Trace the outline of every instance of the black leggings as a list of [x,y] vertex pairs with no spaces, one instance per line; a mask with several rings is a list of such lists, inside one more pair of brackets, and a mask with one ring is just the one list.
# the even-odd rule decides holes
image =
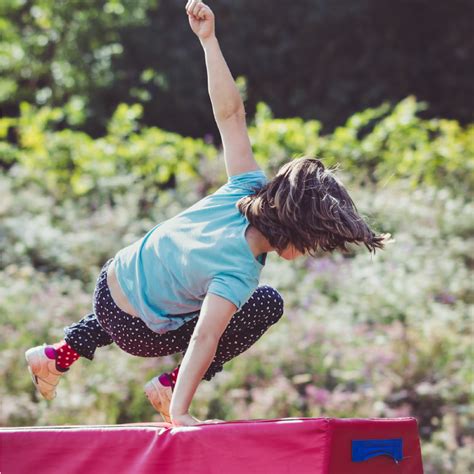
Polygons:
[[[78,322],[64,328],[65,340],[78,354],[92,361],[96,348],[116,343],[121,349],[130,354],[142,357],[160,357],[186,351],[199,315],[187,322],[177,329],[161,334],[151,331],[142,320],[123,311],[117,306],[111,296],[107,281],[107,269],[113,259],[109,259],[103,267],[97,280],[93,298],[93,313],[87,315]],[[270,286],[264,285],[258,287],[241,309],[234,314],[220,339],[215,356],[203,379],[210,380],[217,373],[223,370],[223,364],[246,350],[256,342],[268,328],[279,320],[283,313],[283,300],[280,294]]]

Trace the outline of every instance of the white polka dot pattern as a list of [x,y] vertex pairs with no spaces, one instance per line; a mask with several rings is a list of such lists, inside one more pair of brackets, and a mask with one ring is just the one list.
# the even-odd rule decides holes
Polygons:
[[[187,322],[176,330],[161,334],[151,331],[140,318],[134,317],[123,311],[117,306],[111,297],[106,278],[107,269],[112,259],[110,259],[104,266],[98,278],[93,299],[94,313],[88,314],[80,321],[64,329],[65,336],[64,340],[82,356],[93,361],[95,349],[115,342],[120,348],[131,355],[143,357],[156,357],[169,355],[181,352],[185,353],[199,316]],[[278,322],[284,312],[284,304],[281,295],[272,287],[265,285],[258,287],[250,298],[232,318],[221,337],[214,359],[203,378],[208,381],[218,372],[223,371],[223,364],[249,348],[261,337],[270,326]]]

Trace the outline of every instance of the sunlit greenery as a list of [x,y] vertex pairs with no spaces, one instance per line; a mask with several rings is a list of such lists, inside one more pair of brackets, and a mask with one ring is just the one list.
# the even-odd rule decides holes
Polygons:
[[[351,0],[328,1],[300,0],[291,4],[255,0],[223,1],[210,0],[216,15],[216,31],[232,73],[248,79],[249,93],[246,105],[252,117],[259,100],[265,100],[279,117],[298,116],[307,119],[317,117],[330,131],[355,112],[388,101],[394,104],[411,93],[430,102],[427,116],[456,118],[463,123],[471,122],[474,97],[472,75],[474,44],[472,37],[473,4],[471,0],[398,2],[392,6],[377,0],[358,2]],[[16,116],[22,100],[40,106],[60,106],[66,113],[62,125],[84,131],[95,137],[102,135],[113,111],[121,103],[140,102],[144,108],[144,123],[199,138],[214,128],[207,95],[206,78],[201,47],[191,31],[184,10],[185,0],[1,0],[0,5],[0,108],[9,116]]]
[[[391,108],[386,105],[356,113],[330,135],[322,135],[320,122],[297,119],[274,119],[268,106],[262,102],[248,128],[257,160],[270,177],[289,159],[306,154],[321,157],[327,165],[340,164],[339,173],[363,215],[378,232],[390,232],[396,241],[373,257],[362,247],[353,247],[348,255],[326,254],[314,259],[287,262],[270,253],[260,281],[276,287],[285,299],[285,316],[248,351],[230,362],[211,382],[202,382],[190,410],[198,417],[231,419],[300,416],[360,417],[415,416],[419,421],[426,473],[469,473],[473,434],[469,421],[472,414],[472,269],[474,265],[473,126],[461,127],[456,121],[440,119],[423,120],[417,113],[424,107],[411,96]],[[60,384],[57,397],[52,403],[38,399],[25,366],[23,351],[34,345],[55,341],[63,336],[62,329],[91,311],[91,297],[98,271],[105,260],[142,235],[156,223],[173,216],[226,182],[222,152],[204,140],[185,137],[141,124],[141,106],[120,104],[107,124],[107,135],[94,139],[83,132],[58,126],[67,110],[59,108],[36,108],[23,102],[20,116],[0,119],[0,243],[2,250],[0,269],[1,364],[1,425],[114,423],[161,420],[143,394],[143,384],[159,372],[173,368],[182,355],[151,359],[132,357],[113,345],[97,350],[95,361],[79,360]]]

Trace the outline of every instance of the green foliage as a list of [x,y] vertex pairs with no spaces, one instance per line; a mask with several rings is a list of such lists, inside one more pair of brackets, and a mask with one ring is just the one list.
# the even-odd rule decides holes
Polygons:
[[91,109],[100,105],[88,103],[92,97],[91,90],[101,90],[111,87],[116,77],[112,70],[113,59],[122,53],[123,47],[120,41],[120,30],[145,24],[147,12],[156,8],[156,0],[111,0],[92,3],[84,0],[70,0],[65,2],[50,0],[32,1],[3,0],[0,7],[0,68],[3,78],[0,82],[0,102],[10,105],[25,101],[41,106],[46,105],[51,106],[68,103],[70,108],[77,108],[78,101],[88,108],[82,113],[70,118],[69,125],[82,125],[87,116],[96,115]]
[[463,129],[456,121],[441,119],[422,120],[416,113],[427,108],[427,103],[417,103],[415,97],[409,97],[402,101],[388,114],[390,108],[385,104],[376,109],[369,109],[351,117],[344,127],[337,128],[334,133],[334,139],[329,145],[327,151],[329,155],[339,159],[347,165],[346,169],[352,174],[357,174],[359,168],[368,169],[373,180],[384,181],[392,178],[407,177],[414,187],[422,183],[440,186],[448,186],[460,193],[472,191],[474,183],[474,128],[472,124]]
[[474,189],[474,124],[462,127],[455,120],[437,119],[424,120],[417,114],[426,108],[426,103],[419,103],[411,95],[392,108],[386,103],[375,109],[367,109],[350,117],[344,126],[336,128],[331,135],[320,136],[321,125],[317,120],[304,121],[300,118],[274,119],[268,105],[259,102],[253,126],[248,129],[257,161],[264,163],[268,160],[268,168],[274,172],[290,158],[306,155],[320,157],[328,165],[340,164],[348,175],[362,181],[385,183],[392,179],[407,178],[413,189],[422,184],[447,187],[460,194],[470,194]]
[[[249,114],[254,115],[256,103],[263,97],[279,117],[301,116],[305,119],[316,118],[331,130],[357,111],[387,101],[395,103],[410,93],[430,103],[430,117],[452,117],[464,123],[472,120],[473,101],[472,60],[474,52],[471,19],[474,13],[474,4],[469,0],[459,0],[450,3],[425,0],[397,3],[396,16],[385,1],[357,2],[346,0],[331,4],[327,1],[300,0],[285,14],[268,2],[222,0],[211,5],[216,15],[217,35],[234,77],[244,76],[249,84],[247,106]],[[26,101],[36,105],[81,107],[81,114],[66,115],[67,125],[77,127],[93,136],[102,135],[111,114],[119,103],[141,102],[144,106],[144,123],[197,137],[209,132],[214,123],[206,86],[206,75],[201,47],[190,29],[182,0],[104,0],[93,2],[85,0],[1,0],[0,5],[0,105],[5,115],[17,115],[19,102]]]
[[183,177],[197,175],[200,157],[204,156],[215,157],[215,149],[202,140],[183,137],[173,133],[154,128],[143,127],[138,131],[142,108],[139,104],[129,106],[122,104],[118,107],[108,124],[107,136],[94,140],[85,133],[68,129],[56,131],[52,127],[63,118],[64,112],[59,108],[44,107],[38,110],[27,103],[22,103],[21,116],[17,119],[0,119],[0,138],[5,139],[8,127],[16,127],[19,138],[17,147],[5,142],[1,142],[5,150],[5,160],[9,165],[13,160],[13,155],[25,174],[24,179],[35,181],[59,200],[68,197],[74,197],[103,192],[101,188],[102,184],[109,180],[118,187],[111,190],[117,191],[137,180],[143,183],[145,189],[166,187],[177,174]]
[[249,127],[249,133],[255,157],[258,162],[264,163],[268,160],[269,169],[274,172],[289,159],[301,154],[305,154],[313,156],[321,155],[324,148],[325,140],[319,136],[321,128],[321,123],[315,120],[311,120],[306,122],[299,117],[287,119],[275,119],[270,109],[267,104],[260,102],[257,106],[256,114],[252,126]]
[[[272,175],[289,159],[304,155],[321,157],[328,166],[339,165],[350,178],[363,183],[386,183],[392,179],[407,178],[413,189],[422,184],[447,187],[459,194],[469,195],[474,188],[474,124],[462,128],[456,121],[441,119],[421,119],[418,114],[425,107],[425,103],[417,103],[414,97],[407,97],[392,109],[386,104],[356,114],[330,135],[320,135],[321,124],[315,120],[304,121],[300,118],[275,119],[266,103],[259,102],[256,115],[249,127],[249,134],[256,159]],[[3,152],[0,161],[4,166],[21,165],[22,179],[35,181],[59,200],[68,197],[105,195],[109,197],[135,181],[143,183],[145,193],[176,186],[176,176],[183,180],[190,179],[200,173],[200,165],[204,158],[215,159],[220,151],[203,140],[185,137],[154,127],[145,127],[140,124],[144,108],[139,104],[118,106],[108,123],[106,135],[95,140],[85,133],[68,129],[58,130],[65,113],[63,109],[44,107],[39,109],[22,102],[20,118],[0,118],[0,148]],[[13,129],[18,137],[18,144],[13,144],[7,139],[8,131]]]
[[[362,214],[377,232],[391,232],[396,242],[372,256],[357,246],[350,255],[334,254],[288,262],[270,253],[260,282],[277,288],[285,299],[285,315],[252,348],[233,360],[209,383],[201,383],[190,410],[199,418],[243,419],[299,416],[380,417],[415,416],[419,421],[426,473],[464,473],[471,470],[473,360],[471,318],[474,295],[470,278],[474,264],[474,206],[467,193],[472,191],[472,126],[462,127],[456,122],[442,119],[422,120],[417,113],[423,106],[410,97],[391,109],[387,104],[354,115],[331,135],[321,135],[320,122],[273,118],[269,107],[262,102],[249,132],[257,160],[270,177],[287,159],[306,154],[321,156],[328,165],[340,163],[349,184],[348,189]],[[223,183],[226,177],[221,152],[208,143],[142,125],[142,106],[121,104],[108,122],[105,136],[94,139],[85,133],[60,127],[66,111],[58,108],[39,108],[23,103],[20,118],[0,118],[0,245],[3,250],[0,262],[1,384],[0,425],[37,425],[162,421],[142,393],[143,384],[161,371],[173,368],[182,355],[146,359],[131,357],[114,345],[97,350],[94,361],[79,360],[58,387],[58,396],[53,402],[38,399],[21,355],[29,347],[62,339],[64,328],[91,311],[91,297],[101,264],[122,248],[141,237],[158,222],[171,218]]]
[[[360,248],[350,260],[339,254],[288,263],[270,254],[260,282],[277,288],[285,299],[285,315],[254,347],[225,365],[225,370],[212,381],[201,384],[190,411],[197,416],[230,419],[300,416],[382,417],[415,416],[419,420],[427,473],[445,472],[468,473],[469,422],[472,376],[472,356],[469,312],[474,300],[469,277],[474,236],[473,205],[443,190],[421,187],[414,192],[401,180],[377,189],[352,187],[350,191],[363,213],[370,214],[375,226],[382,231],[394,229],[395,244],[371,258]],[[9,176],[0,179],[2,197],[0,227],[1,244],[5,251],[0,270],[0,316],[2,323],[2,416],[0,424],[11,425],[137,422],[160,419],[141,392],[142,385],[159,371],[171,369],[180,359],[179,355],[155,359],[134,358],[112,345],[97,351],[95,361],[80,360],[59,386],[57,399],[51,402],[38,399],[19,353],[34,345],[55,341],[63,336],[62,328],[90,312],[93,286],[101,264],[116,251],[135,240],[156,223],[174,215],[194,201],[192,188],[179,191],[190,196],[178,204],[171,190],[160,192],[160,201],[147,218],[137,221],[141,187],[133,184],[115,205],[105,204],[93,212],[83,212],[83,198],[56,207],[39,187],[29,184],[13,192]]]

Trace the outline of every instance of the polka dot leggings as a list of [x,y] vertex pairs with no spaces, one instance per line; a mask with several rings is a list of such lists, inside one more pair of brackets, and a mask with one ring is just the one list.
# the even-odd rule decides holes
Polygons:
[[[112,299],[107,282],[107,269],[113,259],[109,259],[103,267],[97,280],[93,300],[94,313],[88,314],[78,322],[64,328],[65,340],[78,354],[92,361],[96,348],[112,344],[114,342],[124,351],[135,356],[146,357],[156,357],[169,355],[186,351],[199,315],[175,330],[163,334],[159,334],[149,329],[141,319],[130,315],[119,308]],[[270,286],[264,285],[258,287],[253,294],[240,310],[234,314],[220,339],[215,356],[203,378],[208,381],[217,373],[223,370],[223,364],[245,351],[255,343],[271,325],[276,324],[283,314],[284,306],[282,296]]]

